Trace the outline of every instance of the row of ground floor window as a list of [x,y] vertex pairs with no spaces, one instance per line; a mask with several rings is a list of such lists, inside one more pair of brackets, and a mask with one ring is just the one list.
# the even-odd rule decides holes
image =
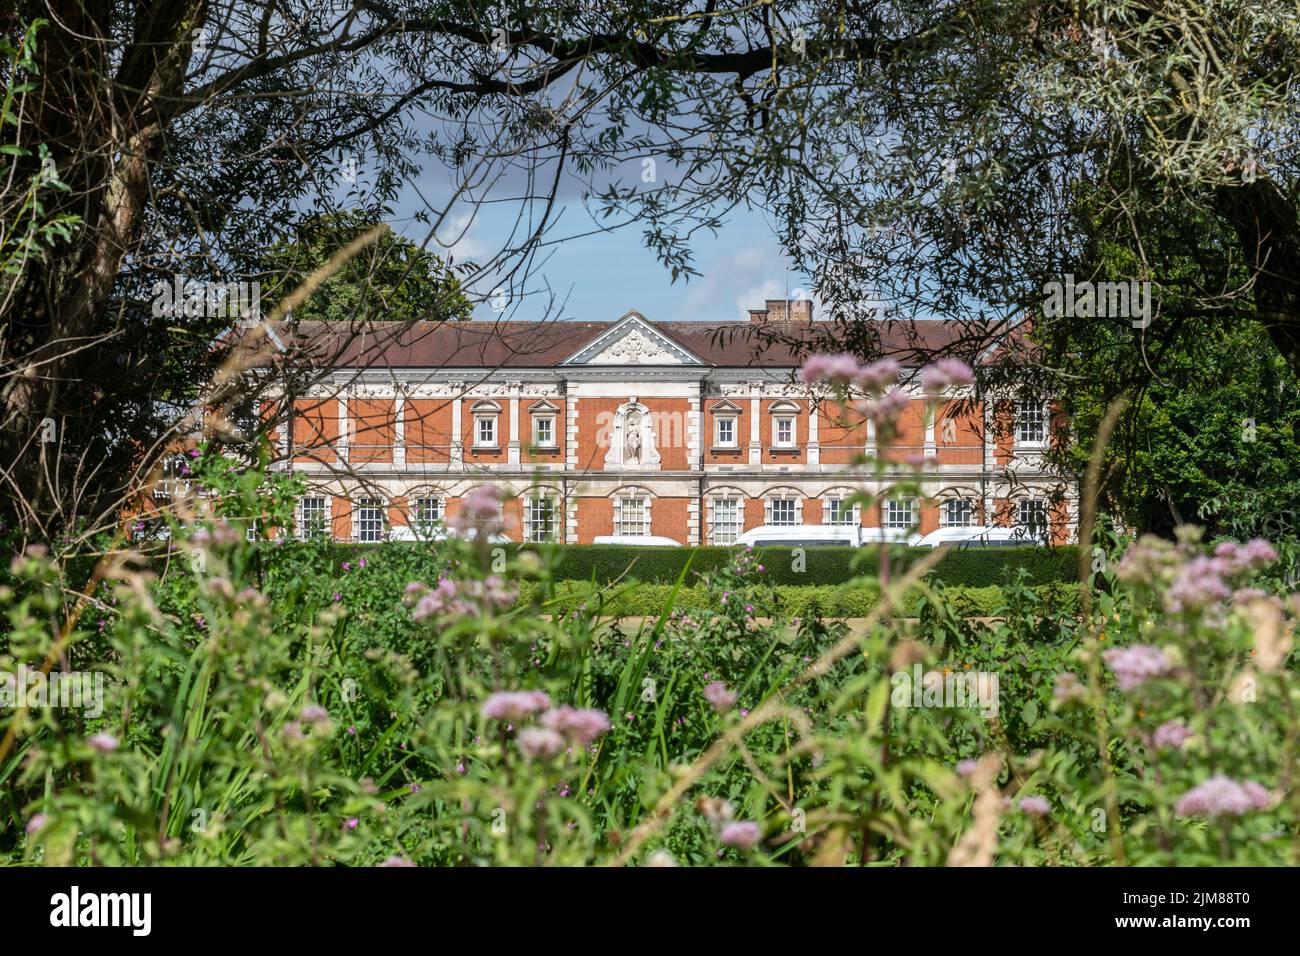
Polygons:
[[[762,525],[857,525],[927,533],[941,527],[987,525],[1023,527],[1036,539],[1059,543],[1069,539],[1069,507],[1041,495],[1025,494],[1010,498],[947,496],[934,499],[898,496],[867,507],[847,495],[812,498],[782,491],[759,498],[709,493],[702,498],[664,497],[633,490],[627,493],[600,497],[561,497],[547,492],[526,492],[501,503],[502,532],[513,540],[588,543],[601,536],[666,537],[683,544],[732,545],[741,532]],[[437,532],[456,512],[461,499],[445,496],[424,496],[405,499],[361,495],[349,497],[313,493],[298,500],[297,533],[300,537],[327,536],[343,541],[380,542],[396,536],[392,529],[407,526],[417,534]]]

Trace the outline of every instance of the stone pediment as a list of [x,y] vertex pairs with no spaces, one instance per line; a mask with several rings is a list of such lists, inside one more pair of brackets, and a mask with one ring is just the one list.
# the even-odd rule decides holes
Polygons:
[[563,365],[606,366],[613,365],[705,365],[701,359],[658,330],[636,312],[630,312],[621,320],[564,361]]

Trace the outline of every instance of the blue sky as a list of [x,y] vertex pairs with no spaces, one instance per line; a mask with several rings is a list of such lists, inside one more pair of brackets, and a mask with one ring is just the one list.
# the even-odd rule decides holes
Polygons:
[[[562,318],[593,321],[613,320],[634,309],[653,320],[726,321],[747,318],[746,308],[761,308],[766,298],[782,298],[809,283],[791,268],[772,229],[762,213],[741,208],[733,210],[716,236],[704,230],[696,235],[691,244],[697,276],[672,282],[670,273],[644,244],[642,228],[635,224],[602,233],[581,198],[580,185],[573,182],[560,190],[558,221],[547,234],[547,245],[533,269],[521,305],[506,312],[507,319],[546,319],[551,294]],[[485,260],[507,243],[523,207],[502,188],[499,202],[483,203],[471,214],[471,205],[458,206],[447,218],[438,238],[460,259]],[[428,227],[409,218],[415,210],[445,202],[445,172],[440,168],[416,180],[403,195],[391,225],[417,242],[423,242]],[[494,318],[493,310],[485,303],[476,310],[476,318]]]

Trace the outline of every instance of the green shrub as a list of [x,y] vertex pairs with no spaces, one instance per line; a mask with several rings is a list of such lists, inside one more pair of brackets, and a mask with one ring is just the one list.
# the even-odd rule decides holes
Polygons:
[[[695,612],[717,610],[717,600],[701,585],[680,587],[673,598],[674,585],[633,583],[607,590],[588,582],[558,581],[543,611],[554,614],[597,613],[605,617],[659,617],[667,607]],[[879,601],[880,589],[875,583],[778,586],[752,598],[755,616],[789,619],[819,616],[834,618],[865,618]],[[1004,609],[1007,599],[1003,588],[992,586],[980,588],[948,587],[941,592],[955,613],[963,617],[994,617]],[[1058,584],[1033,587],[1031,592],[1055,613],[1072,614],[1077,601],[1077,584]],[[520,605],[527,605],[541,600],[543,586],[528,581],[520,588]],[[925,599],[919,590],[904,603],[908,614],[915,617]]]
[[[671,585],[687,570],[687,583],[695,582],[700,574],[715,573],[727,565],[736,549],[721,547],[682,548],[605,545],[568,545],[558,548],[550,574],[557,580],[595,581],[601,584],[628,580]],[[1074,545],[1054,548],[1006,548],[950,551],[931,572],[930,579],[952,586],[983,587],[1008,583],[1023,569],[1031,586],[1076,580],[1078,552]],[[360,561],[401,569],[411,578],[435,579],[447,564],[446,545],[393,542],[381,546],[348,544],[286,542],[268,557],[268,570],[275,566],[282,577]],[[862,575],[875,575],[879,566],[878,548],[819,547],[805,548],[799,556],[789,547],[762,547],[751,552],[762,570],[760,578],[768,584],[800,586],[845,584]],[[929,549],[890,547],[890,567],[901,574],[916,561],[930,554]],[[512,544],[500,546],[501,563],[513,559],[520,550],[537,551],[536,546]]]

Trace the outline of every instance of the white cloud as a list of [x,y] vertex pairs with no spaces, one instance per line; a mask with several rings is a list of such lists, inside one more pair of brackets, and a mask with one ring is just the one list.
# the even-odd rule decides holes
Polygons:
[[468,213],[447,216],[434,237],[436,248],[430,249],[445,259],[454,258],[456,262],[471,261],[480,262],[489,252],[488,245],[475,236],[475,224],[472,216]]
[[[747,321],[750,309],[761,309],[767,299],[796,298],[803,278],[793,273],[787,274],[788,265],[775,242],[741,247],[728,254],[720,255],[702,270],[702,277],[694,280],[682,299],[684,318],[718,320],[736,318]],[[720,314],[720,305],[733,302],[737,313],[733,316]]]

